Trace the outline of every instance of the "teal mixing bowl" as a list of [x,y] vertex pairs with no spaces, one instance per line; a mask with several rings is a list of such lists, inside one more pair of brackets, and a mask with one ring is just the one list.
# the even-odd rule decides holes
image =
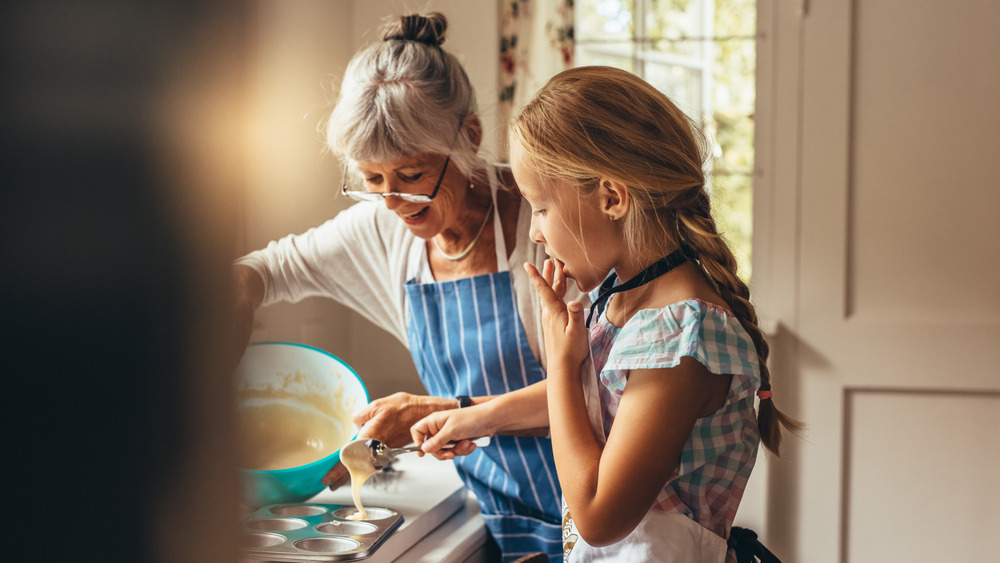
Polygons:
[[323,489],[321,477],[339,461],[340,448],[356,438],[358,429],[351,420],[353,413],[369,403],[368,393],[361,379],[350,366],[332,354],[311,346],[284,342],[257,342],[249,345],[236,371],[237,426],[241,464],[240,472],[243,502],[252,507],[285,502],[299,502],[309,499]]

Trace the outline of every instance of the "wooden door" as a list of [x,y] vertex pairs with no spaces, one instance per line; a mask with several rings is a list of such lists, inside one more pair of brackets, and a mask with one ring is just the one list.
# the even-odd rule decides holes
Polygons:
[[758,193],[756,203],[755,287],[763,315],[776,319],[773,358],[778,403],[810,425],[803,440],[789,439],[781,462],[771,460],[766,540],[786,562],[984,561],[997,559],[993,538],[1000,528],[1000,485],[995,477],[1000,457],[1000,241],[1000,169],[996,164],[1000,140],[1000,4],[994,0],[968,0],[935,3],[900,0],[817,0],[794,2],[760,1],[762,94],[758,140]]

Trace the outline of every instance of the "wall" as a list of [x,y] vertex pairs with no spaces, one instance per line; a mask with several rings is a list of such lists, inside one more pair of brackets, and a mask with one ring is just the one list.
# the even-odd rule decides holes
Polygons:
[[782,560],[815,562],[920,561],[982,561],[995,559],[991,536],[1000,526],[1000,492],[993,476],[997,462],[1000,389],[993,349],[1000,340],[1000,226],[992,217],[1000,202],[993,162],[1000,139],[1000,69],[989,56],[1000,51],[1000,4],[989,0],[968,0],[946,4],[843,0],[794,3],[760,0],[757,178],[755,185],[755,294],[762,311],[774,321],[777,336],[771,343],[775,398],[782,409],[808,424],[803,438],[787,437],[780,460],[771,459],[766,542]]

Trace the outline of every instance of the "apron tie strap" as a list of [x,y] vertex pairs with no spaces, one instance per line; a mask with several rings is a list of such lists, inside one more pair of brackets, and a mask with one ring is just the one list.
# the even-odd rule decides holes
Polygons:
[[737,563],[755,563],[759,560],[762,563],[781,563],[779,559],[762,544],[760,542],[756,533],[749,529],[733,526],[730,532],[730,536],[727,542],[729,548],[733,550],[737,559]]
[[612,294],[633,289],[650,282],[687,261],[696,258],[696,254],[688,245],[683,245],[667,256],[657,261],[629,280],[617,286],[613,285],[618,276],[611,275],[601,283],[598,296],[592,304],[586,322],[588,329],[595,310],[600,314],[606,302]]

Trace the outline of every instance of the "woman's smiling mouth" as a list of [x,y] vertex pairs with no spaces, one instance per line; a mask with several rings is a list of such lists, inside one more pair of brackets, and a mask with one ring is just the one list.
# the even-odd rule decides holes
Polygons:
[[398,214],[405,222],[410,223],[419,222],[427,213],[431,206],[426,206],[419,211],[409,214]]

